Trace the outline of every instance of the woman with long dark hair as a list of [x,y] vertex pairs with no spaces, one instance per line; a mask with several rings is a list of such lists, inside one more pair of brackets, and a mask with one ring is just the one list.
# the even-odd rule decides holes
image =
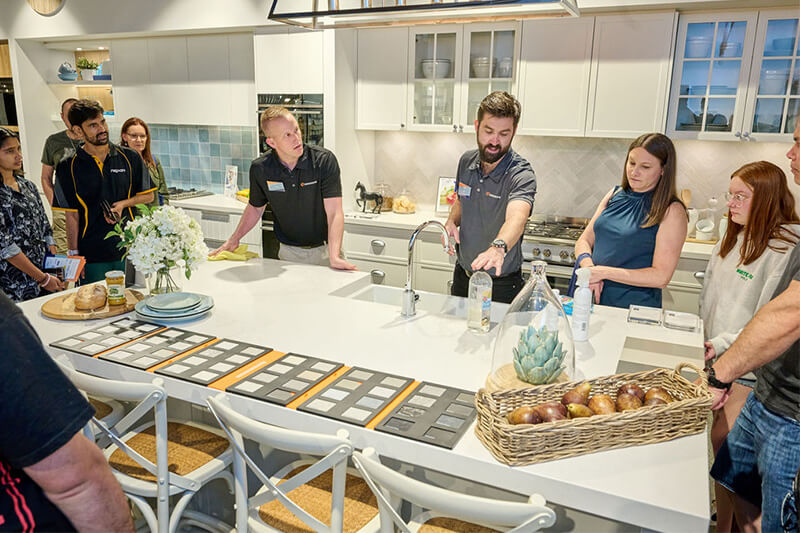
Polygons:
[[51,227],[47,219],[37,187],[21,175],[22,159],[18,134],[0,126],[0,175],[2,179],[0,186],[0,289],[13,300],[22,301],[38,297],[42,290],[50,292],[64,290],[64,285],[59,279],[43,271],[45,257],[48,251],[55,255],[56,249]]
[[[761,161],[745,165],[732,174],[728,192],[729,224],[725,234],[715,246],[706,270],[700,305],[704,323],[706,360],[711,360],[726,351],[737,338],[742,329],[762,306],[769,302],[786,267],[791,251],[800,239],[800,220],[795,210],[795,200],[787,185],[787,180],[783,171],[772,163]],[[714,411],[711,433],[712,445],[715,455],[724,442],[755,383],[755,377],[750,374],[732,384],[729,399],[721,409]],[[732,531],[733,503],[727,490],[716,483],[717,531]]]
[[629,146],[621,183],[606,194],[575,246],[578,266],[591,268],[590,284],[597,302],[606,305],[627,308],[631,303],[661,308],[662,298],[661,291],[670,280],[677,265],[687,232],[688,219],[685,207],[676,195],[676,153],[672,141],[664,135],[650,132],[635,139]]
[[169,203],[169,195],[163,168],[160,161],[151,153],[151,137],[149,128],[143,120],[137,117],[131,117],[124,122],[121,131],[121,145],[132,148],[138,152],[144,161],[149,172],[150,178],[157,190],[153,200],[148,206],[153,207]]

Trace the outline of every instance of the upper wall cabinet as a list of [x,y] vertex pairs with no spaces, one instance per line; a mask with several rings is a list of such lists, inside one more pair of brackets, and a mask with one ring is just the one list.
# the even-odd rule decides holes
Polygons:
[[323,31],[300,31],[289,29],[276,33],[254,35],[255,61],[255,80],[256,92],[260,94],[273,93],[324,93],[324,52]]
[[643,133],[664,130],[677,12],[617,16],[597,16],[595,21],[585,136],[600,137],[637,137]]
[[576,19],[544,20],[523,21],[520,58],[520,91],[519,98],[522,103],[522,111],[518,133],[532,135],[584,136],[585,130],[594,23],[594,17],[583,17]]
[[800,102],[800,70],[797,65],[800,54],[797,11],[763,11],[753,12],[687,16],[681,18],[669,110],[668,133],[677,138],[729,140],[781,140],[791,138]]
[[389,28],[367,29],[358,30],[357,41],[356,125],[358,129],[383,130],[405,130],[407,118],[407,70],[405,66],[408,62],[408,35],[409,31],[407,27],[393,27]]

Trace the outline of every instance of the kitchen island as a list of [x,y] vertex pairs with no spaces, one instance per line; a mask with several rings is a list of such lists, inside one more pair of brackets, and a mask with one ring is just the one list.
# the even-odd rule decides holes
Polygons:
[[[217,304],[210,315],[197,321],[173,325],[196,332],[269,346],[284,353],[290,351],[470,390],[481,387],[490,369],[495,328],[486,336],[468,332],[460,299],[421,293],[416,317],[401,318],[399,305],[386,304],[387,295],[375,291],[366,272],[337,272],[328,268],[257,259],[246,263],[224,262],[203,264],[183,288],[213,296]],[[240,396],[230,395],[232,406],[245,415],[286,427],[333,433],[344,426],[357,448],[374,446],[382,456],[522,494],[540,493],[550,502],[642,528],[669,531],[706,531],[709,523],[707,436],[703,433],[653,445],[619,449],[523,467],[509,467],[496,461],[469,429],[452,451]],[[676,362],[689,359],[702,367],[702,334],[626,323],[626,311],[598,306],[592,318],[590,341],[576,345],[579,378],[616,373],[621,358],[636,364],[674,367]],[[47,296],[21,305],[45,344],[110,321],[64,322],[48,319],[39,312]],[[130,380],[150,380],[154,374],[72,353],[68,356],[79,370],[105,377]],[[164,376],[166,387],[171,397],[201,405],[216,390]],[[504,310],[496,304],[493,319],[498,320]]]

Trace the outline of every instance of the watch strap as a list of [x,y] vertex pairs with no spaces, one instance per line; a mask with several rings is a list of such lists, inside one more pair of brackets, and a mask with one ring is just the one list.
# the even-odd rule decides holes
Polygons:
[[707,377],[709,386],[719,389],[729,390],[733,383],[720,381],[716,376],[713,366],[706,368]]

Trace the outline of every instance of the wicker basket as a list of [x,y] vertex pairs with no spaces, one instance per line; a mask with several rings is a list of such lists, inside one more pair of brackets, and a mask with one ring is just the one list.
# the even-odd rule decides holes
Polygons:
[[[646,390],[654,386],[663,387],[676,398],[675,402],[617,413],[531,425],[512,425],[507,422],[506,415],[516,408],[525,405],[532,406],[549,401],[560,401],[563,394],[577,386],[580,382],[562,383],[489,393],[482,388],[476,396],[477,418],[476,435],[498,461],[514,466],[520,466],[580,455],[608,449],[660,442],[704,431],[712,398],[708,391],[706,374],[692,363],[681,363],[673,370],[662,368],[644,372],[620,374],[588,380],[592,387],[592,394],[605,393],[614,398],[620,384],[634,382]],[[702,381],[702,386],[695,385],[680,375],[682,368],[688,368],[698,373]]]

